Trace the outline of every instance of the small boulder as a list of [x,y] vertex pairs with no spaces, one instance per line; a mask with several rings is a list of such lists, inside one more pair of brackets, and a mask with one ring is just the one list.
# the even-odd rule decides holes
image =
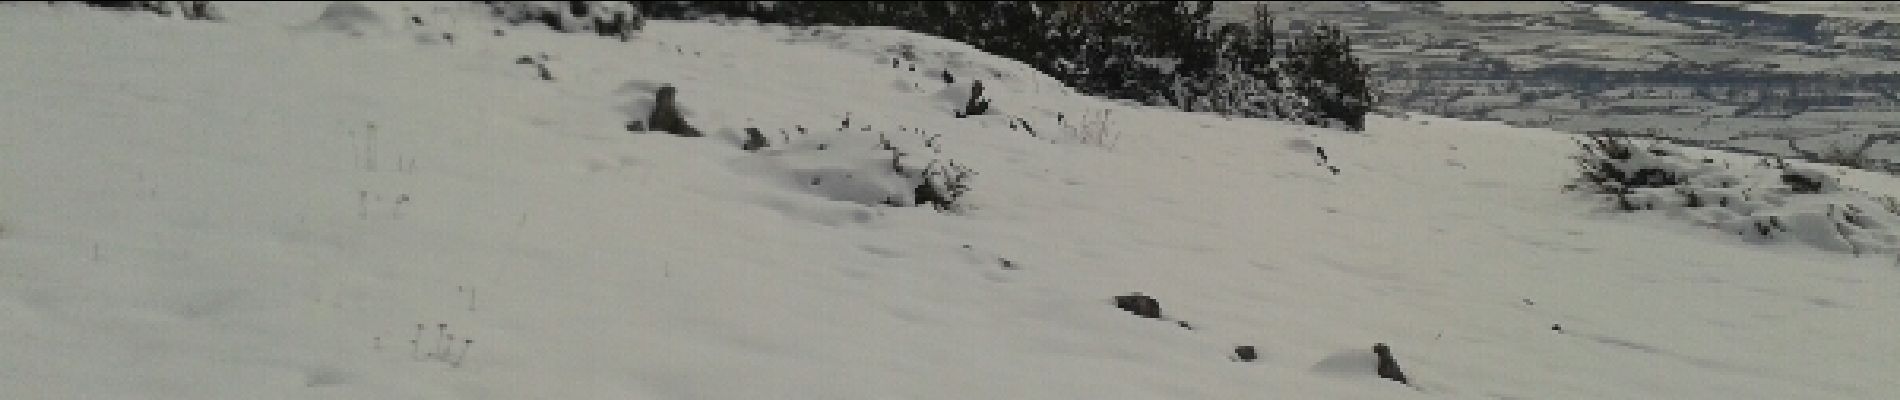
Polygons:
[[1237,346],[1235,350],[1236,360],[1244,362],[1251,362],[1258,359],[1258,354],[1253,346]]
[[1373,351],[1378,358],[1378,363],[1376,371],[1381,378],[1389,379],[1400,383],[1409,385],[1409,381],[1401,369],[1388,346],[1382,343],[1378,343],[1373,347]]
[[964,109],[956,114],[958,118],[987,114],[989,110],[990,100],[983,97],[984,91],[984,87],[980,80],[973,82],[971,96],[966,103]]
[[687,137],[699,137],[703,136],[699,131],[688,124],[679,110],[675,100],[677,89],[671,86],[665,86],[658,89],[656,93],[656,99],[653,110],[648,119],[651,129],[667,132],[675,135]]
[[928,204],[939,210],[945,210],[953,203],[934,185],[928,182],[925,182],[920,184],[913,189],[914,206],[922,206]]
[[1137,292],[1128,295],[1118,296],[1115,299],[1117,307],[1123,310],[1128,311],[1142,317],[1158,319],[1162,318],[1161,307],[1156,299],[1150,297]]
[[746,128],[745,132],[747,136],[746,142],[742,144],[742,149],[746,151],[756,151],[768,146],[767,138],[756,128]]

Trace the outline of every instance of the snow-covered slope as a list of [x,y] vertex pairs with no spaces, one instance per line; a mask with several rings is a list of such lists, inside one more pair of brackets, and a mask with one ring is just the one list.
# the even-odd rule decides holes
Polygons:
[[[1560,188],[1576,174],[1568,135],[1438,118],[1374,119],[1364,135],[1141,108],[1075,95],[1025,67],[952,42],[902,32],[654,22],[629,41],[497,23],[479,6],[378,2],[320,23],[328,3],[220,4],[228,22],[210,23],[28,3],[0,4],[0,94],[0,340],[0,398],[785,399],[1671,398],[1897,398],[1899,277],[1887,256],[1856,257],[1795,242],[1758,244],[1652,213],[1610,213]],[[960,213],[876,204],[910,195],[916,172],[935,161],[977,170]],[[686,117],[706,138],[627,132],[663,85],[676,87]],[[1369,347],[1390,343],[1415,388],[1374,377]],[[1111,298],[1133,292],[1156,297],[1173,323],[1140,318],[1113,307]],[[981,79],[998,115],[954,118],[974,79]],[[1873,192],[1900,193],[1888,177],[1848,174],[1841,181]],[[761,130],[771,147],[742,152],[746,128]],[[1238,345],[1260,349],[1255,363],[1229,360]]]

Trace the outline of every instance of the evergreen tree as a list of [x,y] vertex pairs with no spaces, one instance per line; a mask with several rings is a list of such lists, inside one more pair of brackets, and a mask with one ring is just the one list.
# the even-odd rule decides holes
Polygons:
[[1368,68],[1351,54],[1351,41],[1335,25],[1319,24],[1296,40],[1287,52],[1288,56],[1286,72],[1294,77],[1292,90],[1308,101],[1308,107],[1300,118],[1303,122],[1314,125],[1331,126],[1336,123],[1349,130],[1364,130],[1364,114],[1369,112],[1374,101],[1368,76]]

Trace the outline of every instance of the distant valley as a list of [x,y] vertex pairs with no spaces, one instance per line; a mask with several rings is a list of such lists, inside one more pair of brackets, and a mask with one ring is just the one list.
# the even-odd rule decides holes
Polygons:
[[[1352,32],[1362,57],[1374,65],[1390,109],[1577,132],[1626,134],[1661,137],[1701,146],[1791,156],[1833,148],[1862,151],[1874,161],[1868,167],[1900,173],[1900,76],[1900,4],[1839,2],[1263,2],[1282,23],[1297,26],[1313,21],[1337,22]],[[1246,16],[1238,3],[1229,18]]]

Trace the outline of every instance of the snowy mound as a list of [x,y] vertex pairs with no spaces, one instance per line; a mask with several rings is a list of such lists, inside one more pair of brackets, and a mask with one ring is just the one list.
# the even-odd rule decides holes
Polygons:
[[391,29],[390,21],[381,16],[378,12],[362,2],[350,1],[337,1],[329,4],[315,20],[303,26],[302,29],[335,31],[347,33],[354,36],[360,36],[368,34],[386,32]]
[[739,172],[766,178],[775,185],[807,192],[827,199],[871,206],[908,206],[932,201],[935,196],[941,196],[953,206],[961,193],[954,193],[959,186],[968,186],[976,174],[957,164],[955,160],[942,157],[943,151],[928,132],[900,127],[888,131],[866,126],[859,129],[843,127],[830,132],[808,133],[802,129],[788,130],[782,129],[764,136],[768,141],[783,137],[782,145],[760,152],[758,157],[739,160],[733,167]]

